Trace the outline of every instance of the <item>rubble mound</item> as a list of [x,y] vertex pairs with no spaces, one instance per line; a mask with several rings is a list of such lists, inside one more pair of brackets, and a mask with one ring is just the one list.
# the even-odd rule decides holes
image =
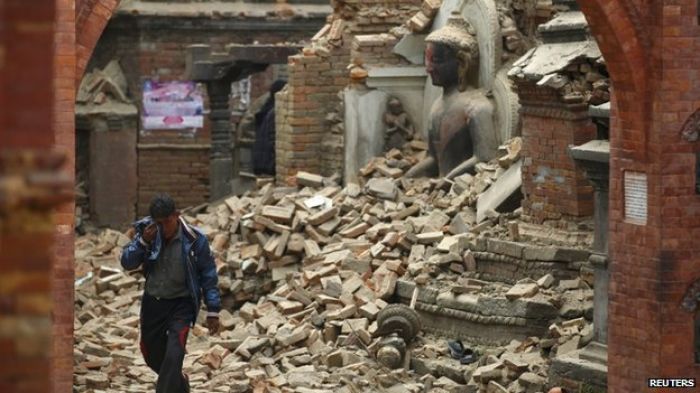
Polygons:
[[[184,368],[195,391],[230,392],[378,392],[470,391],[501,388],[521,393],[541,391],[547,377],[547,357],[584,346],[592,334],[588,309],[593,293],[586,282],[578,277],[585,251],[567,253],[552,247],[526,246],[513,240],[518,213],[489,211],[479,223],[477,219],[477,200],[518,157],[480,165],[476,173],[450,181],[443,179],[405,179],[401,174],[420,159],[422,147],[416,140],[403,151],[393,150],[362,169],[362,184],[338,185],[331,179],[303,172],[297,175],[295,187],[262,186],[258,191],[183,211],[185,219],[200,228],[209,239],[216,260],[224,307],[220,315],[222,332],[212,336],[199,323],[192,329]],[[155,376],[145,364],[138,351],[138,317],[145,278],[138,272],[123,272],[117,260],[129,238],[126,234],[109,230],[80,237],[76,242],[75,351],[75,391],[145,392],[152,390]],[[479,354],[479,361],[467,366],[450,357],[446,342],[454,332],[435,338],[422,328],[449,322],[477,332],[502,331],[504,338],[516,330],[519,338],[503,345],[465,341]],[[376,361],[381,338],[375,336],[383,323],[414,338],[407,349],[408,369],[390,370]],[[514,286],[504,281],[482,281],[478,265],[490,266],[487,259],[505,255],[512,259],[501,263],[518,269]],[[565,269],[534,283],[521,277],[540,273],[525,266],[536,261]],[[522,326],[536,320],[541,338],[530,337]],[[414,310],[389,303],[409,303],[416,285],[420,286]],[[566,274],[577,276],[566,282]]]

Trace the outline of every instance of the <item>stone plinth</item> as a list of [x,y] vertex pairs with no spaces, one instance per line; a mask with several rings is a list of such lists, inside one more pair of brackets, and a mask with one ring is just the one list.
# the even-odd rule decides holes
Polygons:
[[607,254],[608,250],[608,210],[609,188],[609,142],[596,140],[571,149],[571,155],[585,169],[587,177],[595,187],[595,211],[594,218],[595,222],[594,253],[589,259],[595,270],[595,307],[594,316],[596,339],[603,344],[607,343],[607,311],[609,278]]
[[[553,360],[552,371],[552,383],[566,386],[573,390],[588,391],[594,390],[605,391],[607,384],[607,351],[608,289],[610,278],[608,267],[608,217],[609,179],[609,141],[595,140],[570,149],[570,154],[585,170],[587,178],[593,183],[595,190],[595,225],[594,252],[589,259],[595,270],[594,295],[594,341],[582,349]],[[591,115],[600,116],[597,112]]]

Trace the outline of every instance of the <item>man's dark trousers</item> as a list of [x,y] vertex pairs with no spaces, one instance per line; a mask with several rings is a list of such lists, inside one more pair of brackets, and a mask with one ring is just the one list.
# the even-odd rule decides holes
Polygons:
[[171,299],[158,299],[146,293],[143,297],[141,312],[141,351],[148,366],[158,374],[158,378],[156,386],[156,393],[189,393],[189,384],[182,372],[186,343],[190,327],[195,318],[193,303],[190,297]]

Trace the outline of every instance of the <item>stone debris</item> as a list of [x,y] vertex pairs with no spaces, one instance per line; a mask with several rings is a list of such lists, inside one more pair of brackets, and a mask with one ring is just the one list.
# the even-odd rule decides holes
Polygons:
[[545,289],[550,288],[553,284],[555,280],[554,276],[550,275],[552,274],[548,274],[538,279],[537,284],[538,286]]
[[[517,81],[522,82],[526,80],[533,82],[538,86],[550,88],[558,93],[564,102],[571,103],[585,103],[589,105],[601,105],[610,101],[610,81],[606,64],[596,43],[592,40],[581,40],[575,37],[579,34],[585,32],[588,27],[583,12],[562,12],[548,22],[539,26],[538,30],[542,37],[544,43],[531,51],[513,63],[514,67],[509,71],[509,75]],[[561,41],[563,30],[572,38],[569,42]]]
[[[442,344],[445,339],[432,336],[426,336],[422,347],[413,351],[412,368],[419,374],[438,378],[432,386],[450,387],[447,391],[517,392],[530,393],[546,391],[548,373],[550,358],[572,352],[586,344],[584,336],[593,325],[582,319],[580,320],[562,321],[552,326],[550,332],[558,331],[553,336],[551,332],[542,338],[530,337],[523,340],[512,340],[508,345],[496,347],[487,347],[476,345],[471,348],[481,355],[478,361],[464,366],[457,359],[446,359],[447,350]],[[425,377],[419,380],[425,381]]]
[[127,81],[125,76],[118,61],[113,60],[103,69],[98,69],[88,73],[82,80],[78,92],[76,100],[77,104],[88,106],[99,106],[104,104],[113,103],[130,104],[131,100],[127,96]]
[[538,293],[538,285],[535,283],[526,282],[524,283],[519,283],[512,287],[506,294],[506,298],[510,300],[521,298],[531,297]]
[[[278,187],[263,182],[258,190],[208,205],[183,210],[184,219],[200,228],[209,238],[217,265],[223,309],[220,316],[223,331],[212,337],[200,323],[192,329],[184,368],[196,390],[219,392],[374,392],[378,385],[389,391],[498,391],[536,392],[547,367],[541,353],[567,354],[592,339],[592,291],[577,275],[588,254],[582,251],[541,245],[524,230],[519,237],[528,244],[512,241],[509,228],[519,217],[519,212],[492,213],[483,223],[476,224],[475,203],[506,170],[507,158],[477,165],[477,172],[454,180],[394,178],[391,168],[404,170],[418,162],[425,149],[413,140],[403,151],[395,149],[361,168],[361,184],[342,187],[326,177],[305,173],[297,174],[297,187]],[[146,367],[138,349],[139,302],[145,280],[139,272],[123,272],[118,257],[132,234],[106,230],[76,239],[75,391],[117,391],[144,392],[152,390],[156,374]],[[465,367],[449,357],[444,339],[420,334],[408,357],[411,371],[382,369],[375,361],[379,338],[372,337],[378,328],[376,318],[384,307],[397,300],[403,279],[442,291],[437,303],[456,309],[471,310],[476,299],[495,298],[518,303],[522,297],[552,303],[559,311],[559,319],[575,319],[543,329],[549,337],[527,339],[504,348],[474,347],[481,356],[479,362]],[[494,279],[514,273],[510,270],[494,270],[488,267],[492,259],[515,265],[525,277]],[[504,157],[514,158],[512,149]],[[564,270],[553,270],[559,263]]]

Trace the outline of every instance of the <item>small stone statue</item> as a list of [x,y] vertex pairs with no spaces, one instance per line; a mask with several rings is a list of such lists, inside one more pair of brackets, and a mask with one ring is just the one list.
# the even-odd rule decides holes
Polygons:
[[427,176],[437,176],[451,178],[472,170],[477,163],[489,161],[496,157],[498,145],[493,119],[494,113],[494,106],[487,96],[486,92],[475,87],[470,78],[478,68],[479,51],[477,42],[467,21],[457,13],[453,13],[446,26],[432,33],[426,38],[427,46],[425,55],[427,72],[431,77],[433,85],[443,87],[443,94],[433,105],[429,119],[429,156],[406,173],[408,177]]
[[408,142],[414,139],[414,128],[412,123],[404,109],[402,104],[398,98],[392,96],[387,103],[387,111],[384,115],[384,122],[387,127],[385,135],[385,150],[390,150],[394,148],[400,149]]

